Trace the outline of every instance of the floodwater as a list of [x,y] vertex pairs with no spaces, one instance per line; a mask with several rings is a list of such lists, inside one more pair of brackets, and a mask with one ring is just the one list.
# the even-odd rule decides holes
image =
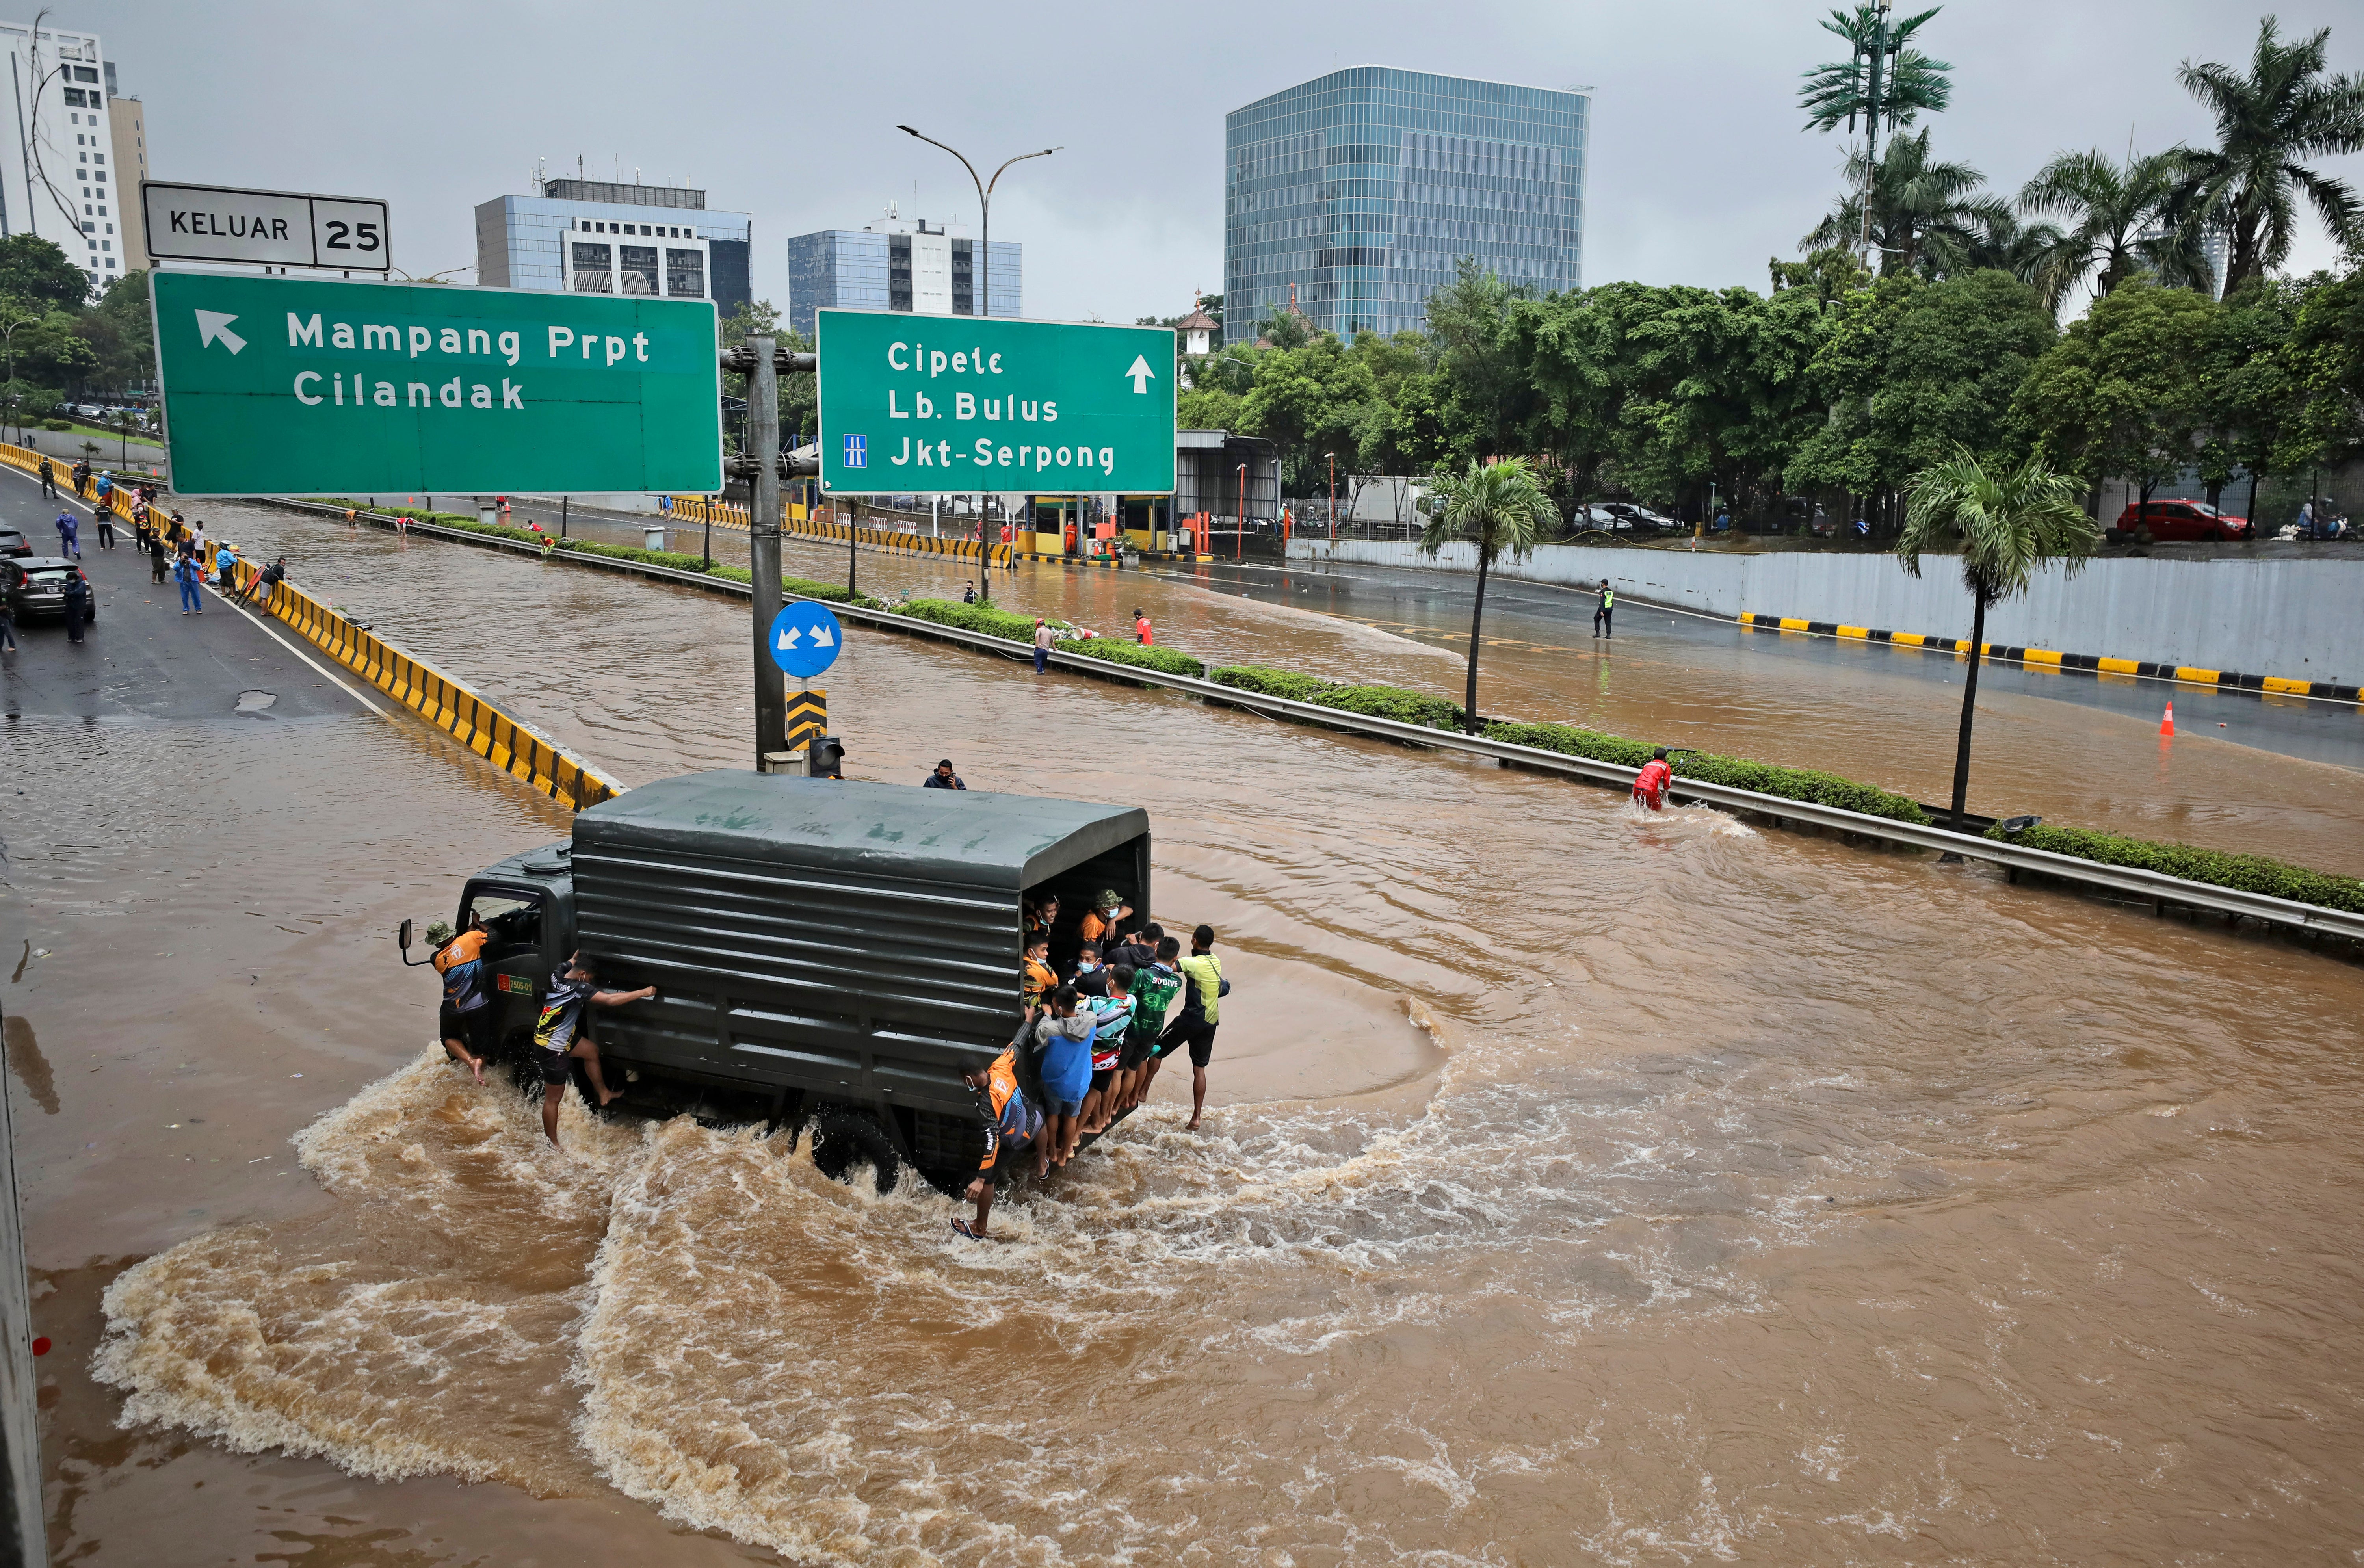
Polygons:
[[[906,783],[949,752],[974,786],[1139,801],[1153,813],[1160,917],[1217,925],[1234,973],[1206,1131],[1184,1134],[1176,1083],[1061,1179],[995,1211],[996,1245],[955,1244],[941,1196],[826,1184],[801,1152],[740,1132],[569,1121],[552,1155],[521,1100],[471,1085],[429,1053],[433,986],[397,967],[388,929],[448,911],[468,870],[563,829],[555,809],[429,736],[374,719],[18,727],[7,732],[9,905],[26,932],[6,999],[45,1362],[52,1541],[60,1562],[1022,1563],[2329,1562],[2364,1553],[2358,1251],[2364,969],[2298,946],[2007,884],[1984,870],[1751,828],[1700,807],[1644,819],[1614,795],[856,630],[827,683],[854,774]],[[743,611],[737,602],[257,511],[239,542],[283,531],[299,576],[631,781],[741,759],[747,723]],[[1447,686],[1451,657],[1342,621],[1178,587],[1020,572],[1009,594],[1090,611],[1143,593],[1180,645]]]

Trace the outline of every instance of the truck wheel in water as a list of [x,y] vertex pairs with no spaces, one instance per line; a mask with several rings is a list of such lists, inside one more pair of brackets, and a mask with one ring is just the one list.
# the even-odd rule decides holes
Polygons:
[[824,1109],[812,1123],[811,1150],[815,1166],[831,1180],[848,1180],[853,1166],[865,1162],[873,1165],[875,1191],[882,1195],[893,1191],[899,1174],[901,1162],[888,1133],[870,1118],[853,1110]]

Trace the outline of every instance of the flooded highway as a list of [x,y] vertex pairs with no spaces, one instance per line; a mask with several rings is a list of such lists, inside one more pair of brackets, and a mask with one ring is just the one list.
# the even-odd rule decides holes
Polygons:
[[[1611,795],[854,629],[826,684],[853,776],[908,784],[948,753],[974,787],[1143,804],[1153,817],[1160,919],[1217,926],[1234,976],[1206,1131],[1186,1135],[1175,1086],[1059,1178],[996,1211],[998,1246],[959,1242],[940,1196],[826,1183],[803,1151],[731,1129],[592,1123],[570,1102],[566,1155],[547,1151],[525,1101],[471,1084],[430,1047],[434,986],[397,964],[391,927],[449,914],[469,871],[565,830],[556,807],[423,730],[366,716],[86,719],[26,710],[6,727],[10,1059],[42,1334],[54,1548],[61,1562],[1112,1563],[2336,1561],[2364,1551],[2357,1202],[2364,1194],[2363,969],[2299,948],[1684,809],[1645,820]],[[296,578],[631,783],[744,759],[750,723],[741,602],[257,507],[205,506],[215,531],[296,561]],[[1733,632],[1732,649],[1622,637],[1613,656],[1503,650],[1485,706],[1827,766],[1931,796],[1950,765],[1947,695],[1850,666],[1741,681],[1732,661],[1783,657]],[[2160,753],[2125,717],[2006,692],[1981,722],[1983,794],[2102,827],[2150,819],[2324,863],[2358,855],[2347,771],[2212,740]],[[1136,601],[1192,651],[1455,690],[1458,655],[1349,619],[1133,573],[998,573],[996,600],[1111,628]],[[866,591],[956,582],[938,562],[864,555]],[[790,544],[789,570],[842,581],[842,551]],[[123,616],[93,635],[172,638]]]

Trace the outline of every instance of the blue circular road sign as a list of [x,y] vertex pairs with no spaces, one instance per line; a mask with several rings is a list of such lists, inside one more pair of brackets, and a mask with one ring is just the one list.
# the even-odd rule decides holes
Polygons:
[[831,611],[818,602],[803,601],[787,605],[775,616],[768,633],[768,645],[775,660],[787,675],[807,680],[826,671],[837,658],[842,640],[842,626]]

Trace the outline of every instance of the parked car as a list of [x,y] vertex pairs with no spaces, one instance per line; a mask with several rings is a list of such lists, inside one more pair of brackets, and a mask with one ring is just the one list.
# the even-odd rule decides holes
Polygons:
[[34,552],[30,540],[22,531],[0,525],[0,558],[12,558],[30,557]]
[[1638,527],[1671,531],[1680,526],[1671,519],[1636,504],[1624,502],[1599,503],[1599,508]]
[[1579,505],[1571,510],[1568,525],[1572,531],[1607,531],[1632,530],[1635,526],[1632,521],[1616,514],[1604,505]]
[[[65,612],[65,584],[70,575],[86,576],[75,563],[68,559],[34,556],[0,561],[0,595],[4,595],[14,617],[21,622],[53,616],[62,619]],[[96,601],[95,594],[90,600],[89,619],[96,619]]]
[[2246,540],[2254,537],[2250,523],[2243,517],[2230,516],[2203,502],[2185,499],[2154,500],[2146,506],[2128,504],[2113,527],[2104,531],[2105,543],[2121,544],[2133,539],[2140,528],[2147,527],[2154,541]]

